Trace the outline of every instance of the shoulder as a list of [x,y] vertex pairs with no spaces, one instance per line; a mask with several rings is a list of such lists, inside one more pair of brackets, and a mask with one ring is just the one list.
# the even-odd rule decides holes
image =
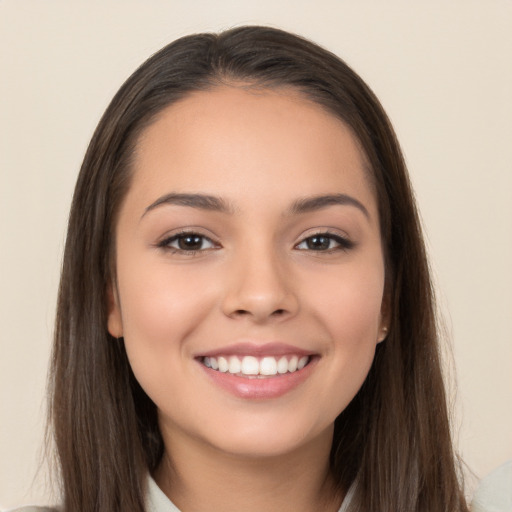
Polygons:
[[472,512],[508,512],[512,510],[512,461],[511,459],[482,480],[474,496],[471,508]]

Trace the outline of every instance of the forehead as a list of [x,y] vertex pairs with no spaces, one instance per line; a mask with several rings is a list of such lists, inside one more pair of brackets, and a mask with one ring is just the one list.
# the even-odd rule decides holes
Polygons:
[[274,200],[288,195],[303,196],[318,193],[351,192],[370,202],[374,202],[365,156],[351,130],[339,119],[297,91],[288,89],[260,89],[229,86],[220,86],[211,90],[192,93],[180,101],[164,109],[158,117],[140,136],[135,153],[132,193],[149,195],[167,192],[206,192],[241,201],[249,195]]

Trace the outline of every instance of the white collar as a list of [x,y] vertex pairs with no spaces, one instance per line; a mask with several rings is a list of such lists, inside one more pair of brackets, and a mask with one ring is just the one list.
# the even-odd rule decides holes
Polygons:
[[[146,508],[147,512],[180,512],[180,511],[163,492],[158,486],[152,477],[148,475],[148,487],[147,485],[148,493],[146,499]],[[355,485],[352,485],[347,493],[339,511],[340,512],[346,512],[351,501],[355,490]]]
[[180,512],[178,508],[174,505],[158,486],[152,477],[148,475],[147,491],[146,502],[146,512]]

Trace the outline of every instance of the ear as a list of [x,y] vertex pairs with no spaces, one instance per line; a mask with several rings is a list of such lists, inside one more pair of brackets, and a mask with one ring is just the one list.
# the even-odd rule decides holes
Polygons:
[[115,338],[119,338],[123,336],[123,330],[121,310],[120,308],[117,290],[113,284],[109,284],[107,291],[108,311],[108,316],[107,327],[110,334]]
[[380,315],[379,330],[378,334],[377,343],[384,341],[388,337],[389,327],[391,320],[391,309],[390,305],[391,301],[390,295],[388,291],[385,291],[382,302]]

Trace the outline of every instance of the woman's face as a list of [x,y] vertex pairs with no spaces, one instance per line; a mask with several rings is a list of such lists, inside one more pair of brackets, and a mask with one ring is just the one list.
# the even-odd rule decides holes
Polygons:
[[133,182],[120,211],[116,234],[117,281],[109,314],[109,332],[124,338],[129,360],[136,378],[158,408],[161,429],[167,446],[177,439],[239,455],[252,457],[285,454],[323,438],[330,443],[334,420],[356,394],[370,369],[377,343],[383,338],[384,266],[376,201],[363,155],[353,135],[343,123],[293,90],[252,90],[223,86],[207,92],[198,92],[167,108],[141,136],[135,156]]

